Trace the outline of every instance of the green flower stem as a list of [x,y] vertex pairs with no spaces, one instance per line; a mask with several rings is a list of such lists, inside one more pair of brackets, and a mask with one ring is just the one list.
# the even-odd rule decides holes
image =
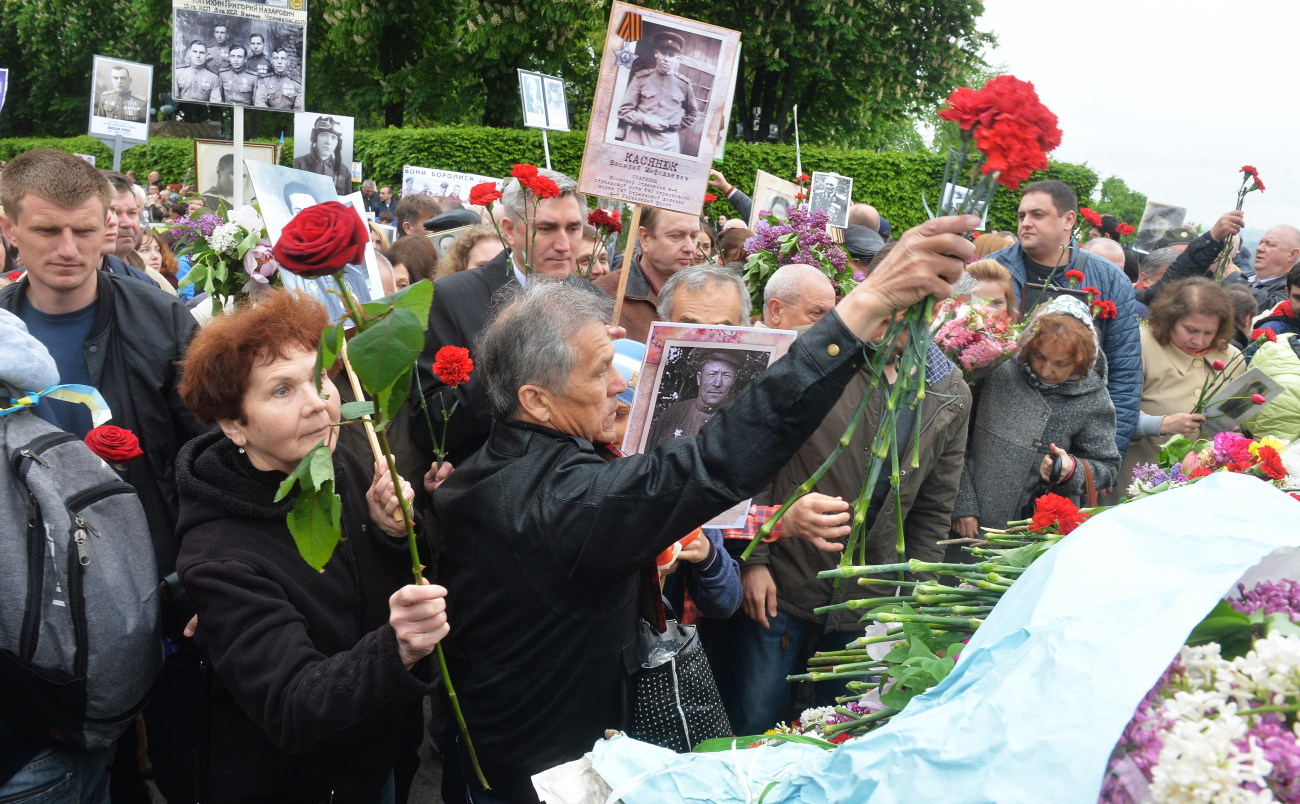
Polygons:
[[842,673],[812,672],[804,674],[786,676],[786,682],[797,682],[808,681],[812,682],[833,681],[840,681],[849,678],[864,678],[880,675],[880,669],[866,671],[859,671]]
[[1274,712],[1300,712],[1300,704],[1294,705],[1269,705],[1248,709],[1238,711],[1237,714],[1242,716]]
[[[984,562],[979,564],[928,562],[914,559],[898,563],[840,567],[819,572],[817,578],[854,577],[885,574],[900,571],[915,573],[934,572],[964,574],[976,574],[981,577],[991,571],[1012,572],[1022,571],[1017,568]],[[952,593],[960,593],[954,588],[936,586]],[[915,585],[933,582],[903,582],[903,585]]]
[[983,621],[977,618],[944,617],[898,613],[881,612],[876,615],[876,619],[882,622],[913,623],[975,629],[979,628]]
[[[887,709],[872,713],[863,717],[841,723],[833,724],[827,726],[822,730],[827,736],[844,731],[860,728],[869,724],[888,719],[897,714],[901,710]],[[841,714],[853,715],[847,709],[836,709]]]

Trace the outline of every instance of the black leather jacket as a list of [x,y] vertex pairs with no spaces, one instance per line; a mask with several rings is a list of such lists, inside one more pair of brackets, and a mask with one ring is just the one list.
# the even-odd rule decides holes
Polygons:
[[[109,423],[132,431],[138,438],[144,455],[126,464],[124,478],[136,489],[150,525],[161,578],[173,571],[178,548],[175,532],[178,502],[173,463],[181,445],[203,431],[180,400],[176,388],[179,372],[178,364],[198,326],[180,300],[160,290],[155,284],[101,271],[97,273],[98,292],[96,316],[82,349],[94,386],[101,392],[113,413]],[[26,277],[0,291],[0,306],[19,316],[30,280]]]
[[530,424],[496,422],[485,446],[460,466],[433,497],[444,535],[444,577],[448,585],[449,653],[455,686],[493,793],[508,801],[534,801],[528,775],[583,755],[607,728],[623,728],[626,696],[624,652],[633,642],[637,619],[640,570],[661,550],[714,515],[762,490],[814,431],[841,394],[863,356],[863,346],[833,311],[798,340],[787,355],[742,391],[695,436],[669,439],[648,453],[606,461],[587,440]]

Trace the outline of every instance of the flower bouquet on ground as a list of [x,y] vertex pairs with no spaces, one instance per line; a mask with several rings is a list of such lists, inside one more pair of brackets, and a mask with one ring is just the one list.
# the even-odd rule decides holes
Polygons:
[[1228,802],[1300,801],[1300,625],[1300,584],[1288,579],[1278,582],[1264,581],[1247,590],[1242,584],[1195,629],[1171,665],[1139,705],[1113,752],[1099,800],[1119,804],[1146,801]]
[[177,256],[189,256],[192,266],[179,283],[183,287],[193,285],[209,296],[215,316],[228,304],[279,284],[278,268],[264,222],[256,209],[248,204],[228,212],[223,202],[215,213],[206,213],[195,219],[183,215],[170,225],[176,245]]
[[978,379],[990,373],[993,368],[1018,350],[1021,326],[1014,323],[1008,313],[983,309],[967,300],[951,299],[940,305],[933,328],[935,343],[952,362],[960,367],[969,379]]
[[1126,498],[1133,500],[1185,485],[1215,472],[1224,471],[1258,477],[1284,490],[1300,489],[1300,442],[1292,445],[1267,435],[1254,439],[1233,432],[1220,432],[1212,440],[1200,439],[1193,440],[1181,435],[1173,436],[1163,445],[1155,464],[1139,464],[1135,467],[1131,481],[1126,490]]
[[744,247],[747,258],[743,272],[744,281],[756,299],[762,299],[762,291],[771,275],[782,265],[797,263],[808,264],[821,269],[844,295],[857,284],[847,268],[848,258],[843,249],[834,243],[827,231],[829,215],[823,210],[811,211],[801,206],[790,210],[785,220],[770,213],[755,223],[755,236],[745,241]]

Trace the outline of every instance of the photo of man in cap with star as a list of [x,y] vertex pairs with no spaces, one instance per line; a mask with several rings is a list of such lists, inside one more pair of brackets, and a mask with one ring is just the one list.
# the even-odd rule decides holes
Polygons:
[[678,72],[686,45],[684,35],[666,30],[653,35],[653,60],[649,64],[643,58],[635,65],[617,112],[618,119],[625,128],[625,134],[617,139],[628,145],[634,145],[671,153],[683,153],[679,132],[694,126],[703,116],[703,110],[697,100],[693,83]]
[[747,366],[748,351],[734,348],[689,348],[677,359],[684,359],[693,371],[696,396],[684,398],[657,412],[651,425],[645,448],[649,450],[662,441],[670,438],[696,435],[726,401],[758,373]]
[[293,168],[330,177],[339,195],[346,195],[352,192],[351,172],[352,150],[351,146],[352,118],[318,115],[311,113],[301,113],[295,116],[295,153],[300,154],[294,158]]

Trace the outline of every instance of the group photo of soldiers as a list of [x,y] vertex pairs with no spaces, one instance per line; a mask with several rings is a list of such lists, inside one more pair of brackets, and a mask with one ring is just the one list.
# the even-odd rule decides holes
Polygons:
[[303,27],[295,24],[199,11],[176,9],[173,37],[173,55],[174,63],[172,95],[176,101],[231,105],[291,111],[303,111],[303,67],[305,56]]

